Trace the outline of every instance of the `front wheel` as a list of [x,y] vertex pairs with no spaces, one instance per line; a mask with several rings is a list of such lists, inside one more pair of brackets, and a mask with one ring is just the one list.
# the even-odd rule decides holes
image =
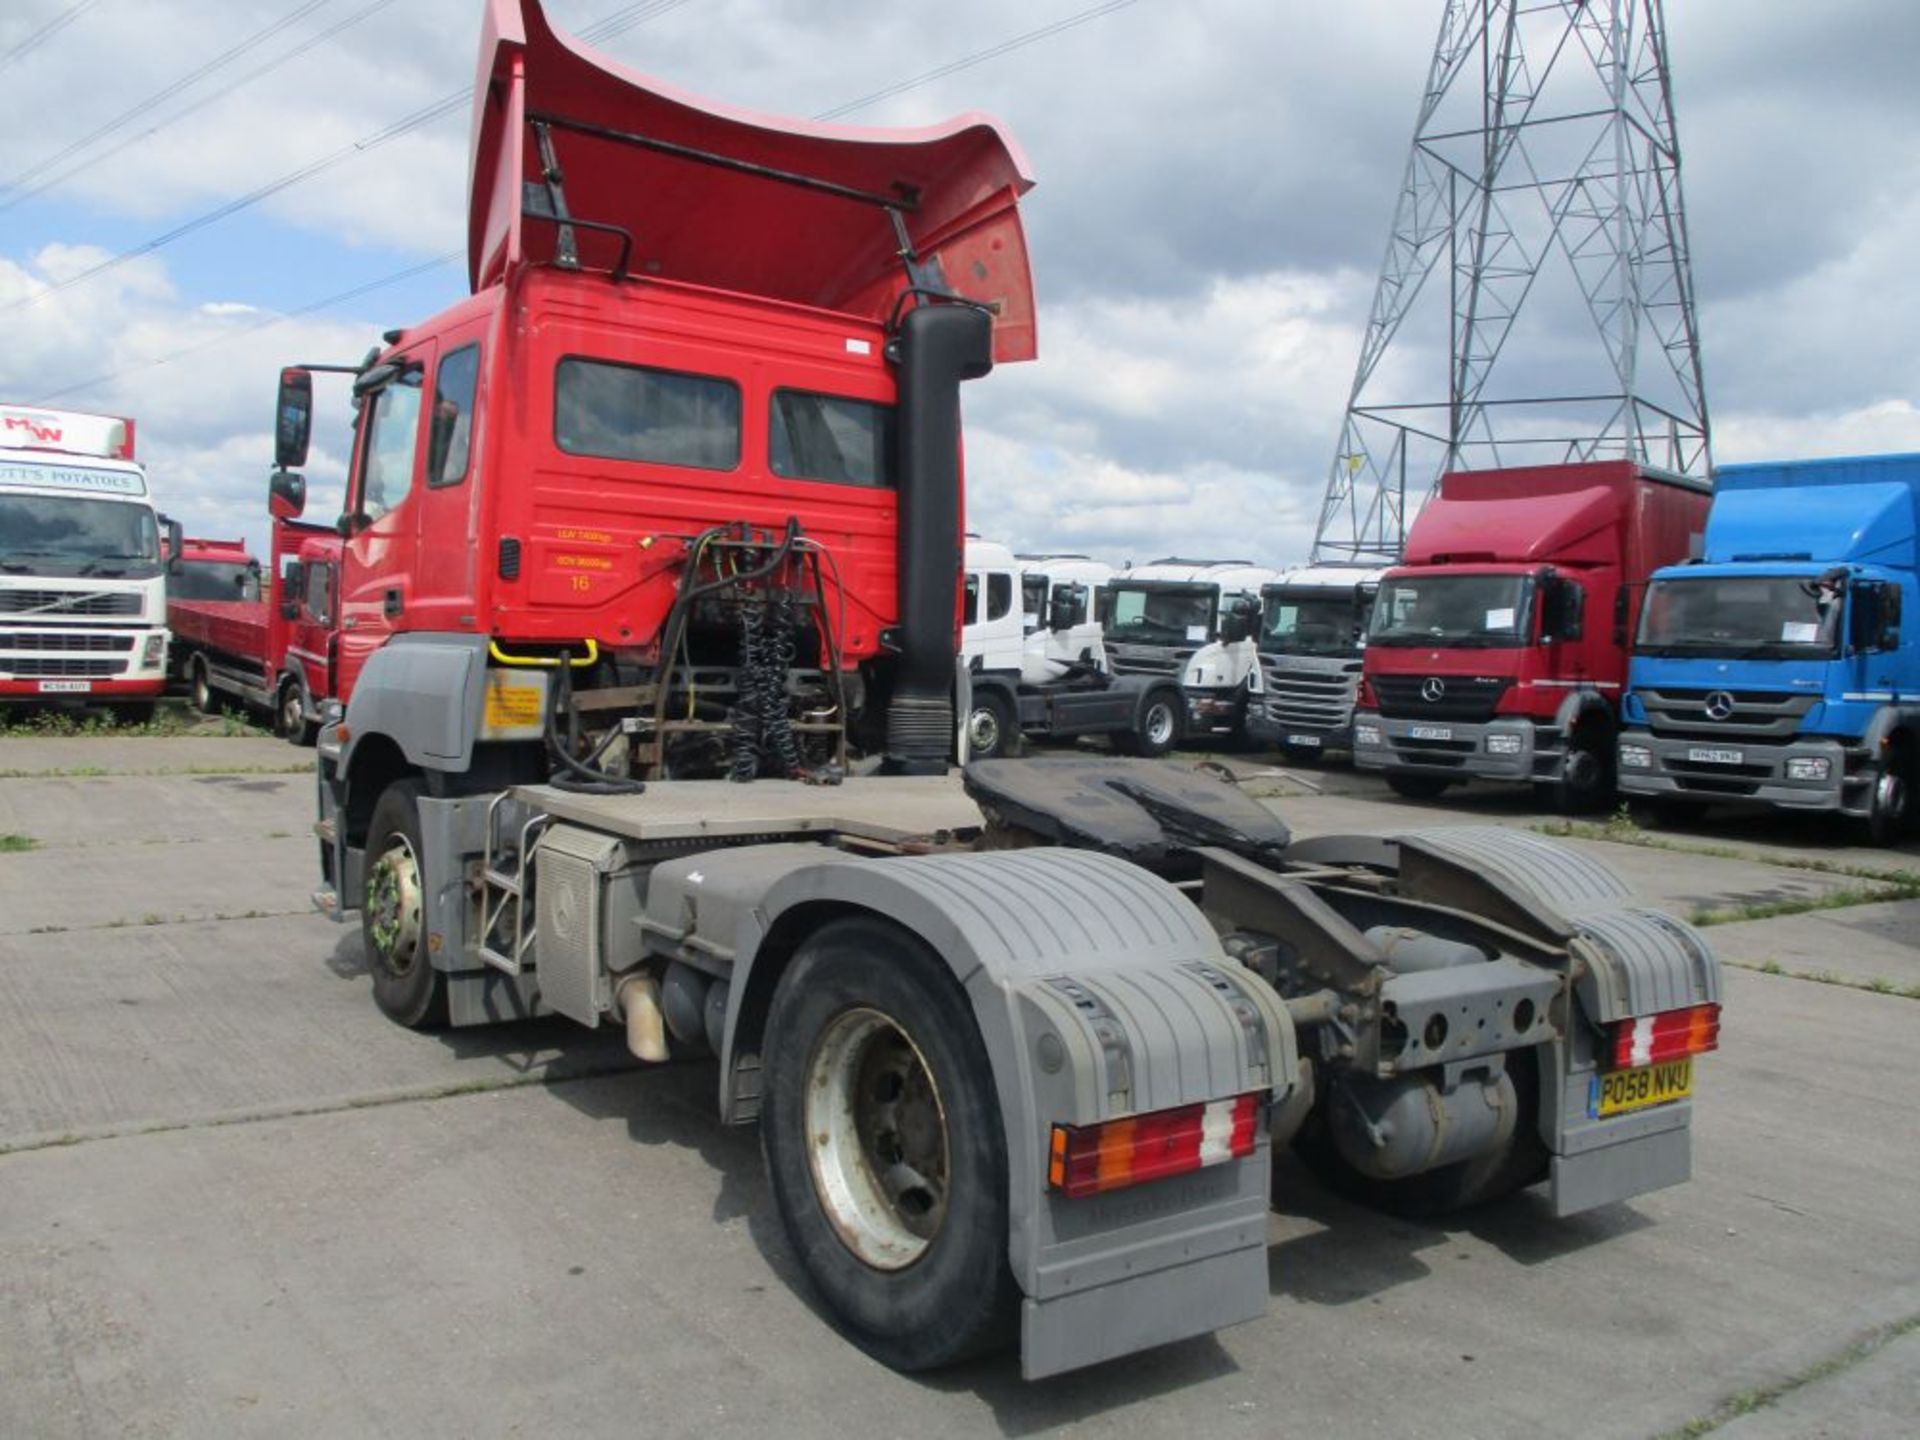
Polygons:
[[1386,779],[1389,789],[1403,798],[1419,800],[1433,800],[1441,796],[1448,787],[1450,782],[1442,778],[1426,775],[1401,772],[1387,772]]
[[366,847],[367,867],[362,916],[363,937],[376,1005],[387,1017],[408,1028],[424,1028],[446,1023],[447,1014],[446,976],[433,967],[426,941],[424,855],[418,816],[419,785],[408,780],[395,782],[383,792],[373,811]]
[[944,963],[920,939],[877,917],[830,922],[803,944],[777,986],[768,1017],[763,1142],[776,1208],[803,1268],[851,1339],[882,1362],[905,1372],[952,1364],[1011,1341],[1019,1295],[1008,1264],[1009,1186],[1004,1136],[987,1056],[967,1000]]
[[1183,701],[1161,691],[1150,696],[1139,714],[1134,730],[1115,734],[1114,741],[1116,748],[1127,754],[1155,758],[1166,755],[1174,749],[1180,738]]
[[1543,799],[1562,815],[1587,814],[1604,808],[1615,792],[1612,737],[1589,732],[1573,736],[1554,780],[1540,787]]
[[279,734],[296,747],[309,747],[315,743],[318,728],[308,720],[308,701],[304,683],[297,678],[291,678],[282,685],[276,710],[276,728]]
[[1902,767],[1890,762],[1876,778],[1870,795],[1867,827],[1870,839],[1875,845],[1890,846],[1898,844],[1907,831],[1912,809],[1912,787]]
[[995,758],[1016,753],[1018,734],[1009,704],[1004,696],[994,691],[983,691],[975,695],[967,722],[968,758],[978,760]]

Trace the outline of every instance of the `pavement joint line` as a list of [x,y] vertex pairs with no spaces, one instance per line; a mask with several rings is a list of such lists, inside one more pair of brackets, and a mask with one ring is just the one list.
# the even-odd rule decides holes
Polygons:
[[1698,843],[1650,833],[1632,824],[1613,819],[1603,823],[1562,820],[1532,822],[1528,828],[1547,837],[1598,841],[1640,848],[1663,850],[1707,858],[1737,860],[1780,868],[1875,881],[1891,886],[1920,891],[1920,870],[1903,866],[1877,866],[1827,860],[1817,857],[1799,857],[1708,842]]
[[1920,1312],[1893,1322],[1877,1326],[1838,1351],[1778,1381],[1754,1386],[1725,1399],[1712,1411],[1655,1436],[1653,1440],[1698,1440],[1742,1417],[1764,1409],[1808,1385],[1852,1369],[1898,1339],[1920,1329]]
[[[121,839],[44,840],[33,837],[0,835],[0,853],[23,853],[28,850],[117,849],[153,846],[171,846],[237,841],[264,841],[289,839],[310,840],[311,836],[289,830],[281,829],[245,835],[234,833],[194,836],[155,836]],[[29,844],[15,848],[5,844],[10,839],[28,840]]]
[[0,768],[0,780],[25,780],[40,779],[198,776],[311,774],[314,768],[313,761],[284,765],[200,765],[154,769],[111,769],[100,766],[73,766],[38,769],[22,768]]
[[178,1120],[135,1121],[0,1140],[0,1159],[121,1139],[241,1126],[285,1120],[319,1117],[407,1104],[432,1102],[533,1087],[551,1087],[612,1077],[654,1067],[630,1060],[603,1063],[583,1062],[555,1075],[550,1064],[534,1071],[391,1089],[312,1102],[297,1102],[255,1107]]
[[220,912],[199,916],[179,914],[169,917],[151,913],[138,919],[128,919],[81,925],[47,925],[32,927],[24,931],[0,932],[0,938],[57,934],[85,933],[113,930],[155,928],[197,924],[273,918],[288,918],[312,913],[311,905],[287,910],[252,910],[240,912]]
[[1879,977],[1864,980],[1842,976],[1830,971],[1812,971],[1788,969],[1775,961],[1754,962],[1734,960],[1720,957],[1720,965],[1740,969],[1759,974],[1845,988],[1910,1000],[1920,1000],[1920,982],[1903,987]]

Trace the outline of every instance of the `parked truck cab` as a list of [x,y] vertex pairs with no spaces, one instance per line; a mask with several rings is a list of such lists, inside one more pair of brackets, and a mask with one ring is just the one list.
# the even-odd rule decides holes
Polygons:
[[124,719],[146,719],[166,685],[167,645],[164,556],[180,554],[179,528],[156,513],[144,468],[135,460],[135,427],[132,419],[0,405],[0,703],[81,699],[111,705]]
[[1245,561],[1167,557],[1117,573],[1108,585],[1105,633],[1108,652],[1117,674],[1174,676],[1183,687],[1186,709],[1184,732],[1190,738],[1238,743],[1246,739],[1250,697],[1262,689],[1254,641],[1262,587],[1278,579],[1280,572]]
[[1698,544],[1711,492],[1704,481],[1655,472],[1626,460],[1448,474],[1407,534],[1406,562],[1383,575],[1370,619],[1353,750],[1358,767],[1382,771],[1396,793],[1427,799],[1469,778],[1530,781],[1557,807],[1573,812],[1604,806],[1614,794],[1614,749],[1630,639],[1647,579],[1657,567],[1685,558]]
[[1357,565],[1315,564],[1288,571],[1278,583],[1264,587],[1257,648],[1263,693],[1249,714],[1248,735],[1293,757],[1325,754],[1329,749],[1349,749],[1366,632],[1382,569]]
[[1657,571],[1639,622],[1618,755],[1621,791],[1658,817],[1677,818],[1717,804],[1845,814],[1863,819],[1877,843],[1893,843],[1911,830],[1920,775],[1920,642],[1915,642],[1916,534],[1920,527],[1920,455],[1891,455],[1721,466],[1701,562]]

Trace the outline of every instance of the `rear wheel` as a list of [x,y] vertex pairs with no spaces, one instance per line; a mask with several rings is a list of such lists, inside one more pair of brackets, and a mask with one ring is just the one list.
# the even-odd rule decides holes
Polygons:
[[1387,785],[1395,794],[1405,798],[1420,800],[1432,800],[1442,795],[1451,783],[1444,778],[1403,772],[1389,772],[1386,776]]
[[1012,1339],[1019,1295],[1008,1265],[1009,1203],[1005,1143],[988,1057],[964,994],[943,962],[916,937],[878,918],[858,917],[827,924],[802,946],[779,983],[768,1016],[763,1141],[776,1207],[801,1264],[850,1338],[881,1361],[903,1371],[952,1364]]
[[981,691],[974,696],[967,723],[969,758],[974,759],[988,759],[1013,754],[1017,747],[1018,732],[1006,697],[996,691]]
[[393,783],[382,794],[373,811],[367,842],[366,892],[361,911],[363,935],[375,1001],[385,1015],[410,1029],[444,1024],[447,1017],[446,979],[431,963],[424,919],[425,886],[418,809],[419,786],[409,779]]

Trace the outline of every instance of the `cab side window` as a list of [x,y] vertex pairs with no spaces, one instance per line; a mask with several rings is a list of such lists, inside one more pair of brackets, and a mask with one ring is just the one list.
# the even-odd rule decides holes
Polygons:
[[430,422],[427,484],[435,488],[458,484],[465,478],[469,467],[473,413],[479,370],[480,351],[478,345],[467,345],[441,359],[435,378],[434,407]]
[[416,367],[401,374],[370,397],[363,456],[360,510],[370,522],[377,521],[404,502],[413,486],[422,394],[422,372]]
[[315,623],[326,624],[331,623],[333,599],[333,571],[330,565],[322,563],[314,563],[306,566],[306,583],[303,601],[307,618]]
[[1011,611],[1013,600],[1013,576],[1003,573],[993,573],[988,576],[987,595],[987,617],[990,622],[1002,619]]

